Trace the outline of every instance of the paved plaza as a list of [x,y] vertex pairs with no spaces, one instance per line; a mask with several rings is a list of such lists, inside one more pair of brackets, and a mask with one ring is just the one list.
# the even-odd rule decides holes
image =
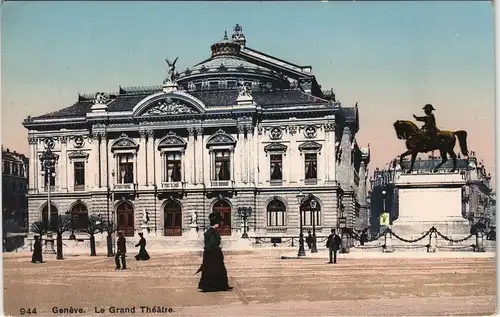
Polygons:
[[[151,252],[152,260],[145,262],[135,262],[132,253],[128,255],[128,271],[114,271],[114,258],[69,255],[64,262],[48,256],[45,264],[31,264],[29,253],[4,253],[4,311],[6,315],[20,316],[20,309],[37,308],[37,316],[54,315],[51,309],[80,308],[85,312],[71,316],[95,315],[95,309],[109,316],[111,306],[123,308],[135,307],[135,314],[142,314],[141,306],[173,308],[172,312],[160,314],[175,316],[356,316],[473,315],[492,315],[496,310],[496,269],[495,258],[484,256],[480,258],[470,257],[461,258],[443,257],[378,257],[341,255],[337,265],[327,265],[327,259],[316,258],[295,260],[280,260],[283,250],[258,250],[254,251],[225,251],[226,264],[233,291],[203,294],[197,290],[199,275],[194,275],[201,262],[201,252],[165,253]],[[148,315],[160,315],[151,311]]]

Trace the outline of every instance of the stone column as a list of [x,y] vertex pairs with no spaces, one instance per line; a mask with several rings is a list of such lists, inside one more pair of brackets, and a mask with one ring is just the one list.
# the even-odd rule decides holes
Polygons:
[[329,181],[335,181],[335,166],[336,162],[335,139],[335,127],[334,123],[327,123],[325,126],[325,144],[327,153],[326,172],[327,173],[326,180]]
[[107,149],[107,133],[105,132],[101,132],[99,133],[100,139],[100,164],[101,182],[101,186],[105,187],[107,183],[108,176],[107,165],[108,154]]
[[203,166],[204,154],[203,145],[204,141],[203,128],[201,127],[197,127],[196,130],[196,136],[197,140],[196,145],[197,145],[196,154],[196,163],[197,167],[196,172],[196,179],[197,183],[202,184],[204,183]]
[[99,134],[96,132],[92,134],[92,146],[91,155],[95,156],[90,161],[92,166],[89,166],[89,169],[92,170],[97,171],[94,175],[92,187],[95,188],[99,186],[100,186],[100,182],[99,159],[100,159],[99,154],[100,150],[99,145]]
[[147,145],[148,143],[148,153],[149,151],[148,160],[148,175],[149,175],[148,179],[150,184],[155,184],[157,183],[156,178],[156,167],[155,163],[156,155],[155,143],[154,132],[153,130],[148,130],[147,132],[148,140]]
[[195,133],[195,129],[194,127],[190,127],[186,130],[188,131],[187,148],[186,155],[185,159],[187,164],[186,165],[187,172],[186,175],[186,180],[184,180],[190,184],[194,184],[194,176],[195,154],[195,139],[194,137]]
[[38,173],[36,171],[36,164],[38,157],[37,159],[36,150],[36,139],[34,136],[30,135],[28,136],[29,148],[29,160],[28,171],[29,175],[28,182],[29,189],[33,189],[37,188],[36,185],[36,178]]
[[[244,130],[245,132],[244,126],[240,125],[237,127],[238,131],[238,138],[236,148],[236,155],[234,156],[238,156],[239,162],[238,171],[239,169],[239,174],[240,178],[239,179],[242,183],[246,183],[245,173],[244,170],[246,166],[244,162],[245,143],[244,136]],[[233,179],[237,180],[235,175],[234,174]],[[232,165],[237,162],[234,160]]]
[[142,185],[143,184],[147,185],[146,179],[147,179],[146,175],[147,171],[146,166],[147,166],[146,155],[147,150],[146,147],[146,131],[144,130],[139,130],[139,136],[140,134],[139,143],[139,148],[136,155],[136,161],[137,167],[141,167],[142,168],[137,168],[137,182],[138,186]]
[[61,189],[63,192],[67,192],[68,188],[68,169],[69,163],[68,165],[67,148],[67,138],[66,136],[62,136],[60,137],[61,149],[61,154],[59,158],[59,173],[61,181],[60,183],[61,185]]
[[247,153],[249,161],[247,167],[248,165],[247,171],[249,176],[248,178],[248,182],[251,183],[255,183],[255,167],[254,169],[255,161],[255,157],[257,153],[255,149],[253,137],[254,129],[255,128],[251,125],[250,125],[246,127],[247,131],[247,141],[248,147]]

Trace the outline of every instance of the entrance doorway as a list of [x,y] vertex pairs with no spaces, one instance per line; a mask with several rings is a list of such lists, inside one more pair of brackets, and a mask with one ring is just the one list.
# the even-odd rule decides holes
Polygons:
[[164,209],[164,232],[165,236],[182,236],[182,209],[179,203],[175,201],[171,200],[171,201],[167,202]]
[[117,208],[117,227],[118,231],[122,231],[123,235],[127,237],[133,237],[135,232],[134,227],[134,210],[132,205],[126,202],[122,202]]
[[220,227],[220,234],[226,236],[232,235],[231,234],[231,208],[228,202],[222,200],[219,200],[214,204],[213,208],[213,212],[217,213],[217,212],[221,214],[222,218],[222,221]]

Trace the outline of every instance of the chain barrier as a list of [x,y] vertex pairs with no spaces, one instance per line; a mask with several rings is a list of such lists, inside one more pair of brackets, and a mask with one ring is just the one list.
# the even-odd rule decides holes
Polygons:
[[467,240],[473,236],[473,234],[470,234],[466,237],[462,239],[455,240],[451,238],[447,237],[442,234],[436,229],[434,227],[435,232],[442,238],[448,241],[456,243],[462,242]]
[[401,241],[408,243],[414,243],[419,241],[423,239],[428,236],[431,232],[435,231],[435,228],[433,227],[427,231],[424,235],[416,239],[412,240],[408,240],[403,238],[399,236],[390,229],[387,229],[387,231],[391,233],[394,237]]

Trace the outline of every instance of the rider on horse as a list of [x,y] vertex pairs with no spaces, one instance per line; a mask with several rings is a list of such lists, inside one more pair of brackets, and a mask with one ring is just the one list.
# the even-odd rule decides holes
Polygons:
[[416,120],[419,121],[424,122],[424,124],[421,129],[420,131],[424,137],[428,139],[432,139],[436,138],[437,134],[439,131],[436,125],[436,120],[432,111],[435,110],[431,104],[426,104],[423,108],[426,115],[421,117],[419,117],[415,115],[413,115]]

